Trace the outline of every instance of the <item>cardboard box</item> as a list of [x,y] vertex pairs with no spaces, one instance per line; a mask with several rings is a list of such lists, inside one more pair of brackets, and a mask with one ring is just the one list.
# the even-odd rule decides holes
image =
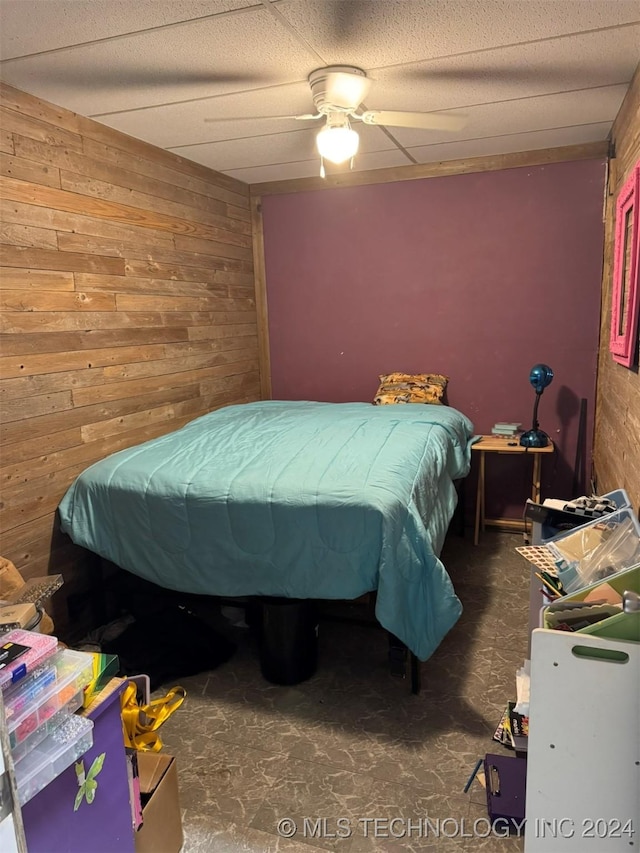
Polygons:
[[135,853],[179,853],[183,843],[183,836],[179,798],[177,770],[175,757],[158,753],[138,752],[138,763],[143,823],[135,834]]

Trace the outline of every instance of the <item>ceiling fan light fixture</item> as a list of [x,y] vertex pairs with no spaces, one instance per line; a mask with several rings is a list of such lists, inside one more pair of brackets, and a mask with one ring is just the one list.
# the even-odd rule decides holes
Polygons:
[[316,141],[318,152],[322,158],[336,164],[342,163],[353,158],[358,151],[359,143],[359,136],[351,127],[347,116],[343,114],[330,115],[327,118],[327,124],[317,134]]

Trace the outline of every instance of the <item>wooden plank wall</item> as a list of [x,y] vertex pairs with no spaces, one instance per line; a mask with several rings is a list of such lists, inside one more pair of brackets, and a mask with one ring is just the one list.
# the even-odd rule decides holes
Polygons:
[[53,598],[58,629],[62,633],[77,616],[68,607],[91,583],[89,559],[57,529],[56,506],[77,473],[110,453],[167,432],[216,407],[261,398],[249,191],[246,185],[2,84],[0,91],[0,288],[2,332],[0,395],[2,418],[0,473],[2,488],[0,555],[12,560],[27,578],[61,571],[65,577],[64,589]]
[[636,511],[640,512],[640,376],[636,360],[636,368],[628,369],[614,362],[609,351],[615,212],[616,196],[640,156],[640,65],[614,124],[612,134],[616,157],[610,162],[610,177],[605,210],[605,240],[603,270],[601,327],[594,450],[594,467],[597,491],[602,494],[623,487],[629,494]]

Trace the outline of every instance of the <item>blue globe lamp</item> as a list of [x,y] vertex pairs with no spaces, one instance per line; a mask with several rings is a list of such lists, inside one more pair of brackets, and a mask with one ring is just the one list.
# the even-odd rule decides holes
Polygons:
[[553,371],[547,364],[536,364],[531,368],[529,380],[535,391],[536,395],[533,412],[532,425],[531,429],[523,433],[520,438],[520,445],[526,447],[538,448],[545,447],[549,444],[550,440],[548,435],[543,431],[539,429],[539,423],[537,419],[538,406],[540,398],[545,388],[550,384],[553,379]]

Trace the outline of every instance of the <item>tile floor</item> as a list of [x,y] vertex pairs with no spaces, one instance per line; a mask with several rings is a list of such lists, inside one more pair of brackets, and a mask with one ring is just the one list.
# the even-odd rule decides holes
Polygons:
[[[386,634],[376,627],[320,621],[318,672],[309,680],[293,687],[274,686],[261,677],[256,646],[247,632],[235,656],[219,669],[181,680],[188,693],[186,702],[161,729],[166,752],[177,755],[185,837],[184,853],[287,853],[335,850],[345,853],[377,851],[416,851],[498,853],[523,850],[523,839],[489,836],[484,792],[476,780],[467,794],[462,791],[477,760],[488,752],[508,752],[490,739],[507,700],[514,698],[515,672],[527,655],[529,581],[526,563],[513,549],[523,541],[519,535],[488,531],[477,548],[467,539],[451,534],[441,555],[465,609],[461,618],[431,659],[422,665],[422,690],[419,696],[411,695],[408,682],[389,676]],[[297,830],[291,839],[278,835],[278,821],[294,820]]]

